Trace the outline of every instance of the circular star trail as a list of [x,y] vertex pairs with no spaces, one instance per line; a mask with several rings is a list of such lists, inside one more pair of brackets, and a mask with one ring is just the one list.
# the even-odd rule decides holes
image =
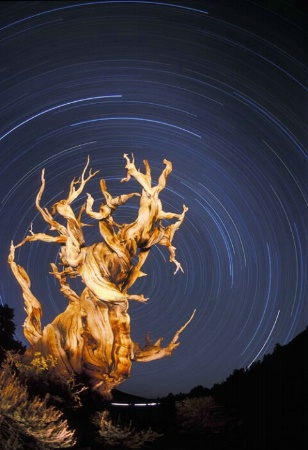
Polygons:
[[[119,387],[124,391],[149,397],[185,392],[200,384],[209,387],[224,380],[236,368],[247,367],[273,350],[276,343],[286,344],[307,326],[307,155],[307,94],[306,19],[299,2],[251,2],[179,1],[164,2],[144,1],[58,2],[1,2],[0,22],[1,67],[0,74],[1,215],[0,228],[1,301],[14,308],[18,339],[24,340],[21,327],[25,317],[21,292],[7,264],[10,242],[19,243],[32,225],[35,232],[48,230],[35,207],[35,198],[40,186],[41,169],[45,168],[46,184],[42,205],[49,207],[57,200],[66,198],[71,180],[81,174],[89,154],[91,167],[101,172],[88,183],[86,191],[91,193],[98,205],[101,198],[99,178],[105,178],[112,195],[136,191],[137,182],[119,183],[126,174],[123,153],[134,153],[136,165],[143,169],[143,159],[148,159],[155,181],[163,169],[163,158],[173,162],[173,171],[161,196],[165,211],[181,212],[184,203],[190,209],[173,242],[185,273],[175,274],[163,247],[153,248],[144,270],[148,275],[137,282],[129,291],[149,297],[148,305],[130,303],[132,339],[142,344],[148,330],[153,340],[163,336],[166,344],[196,309],[196,317],[180,337],[181,344],[170,358],[149,363],[133,363],[132,378]],[[32,243],[17,251],[16,260],[26,268],[32,281],[32,290],[43,305],[43,325],[50,323],[67,306],[50,272],[50,263],[56,261],[58,248],[52,244]],[[118,213],[123,221],[134,220],[138,204],[132,201]],[[93,227],[86,227],[87,243],[94,243],[99,237]],[[85,192],[75,203],[77,209],[86,199]]]

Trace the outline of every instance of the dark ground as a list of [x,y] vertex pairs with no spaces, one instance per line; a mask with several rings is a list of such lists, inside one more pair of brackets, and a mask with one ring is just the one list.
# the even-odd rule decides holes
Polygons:
[[[256,363],[248,370],[235,370],[223,383],[215,385],[210,389],[200,386],[194,389],[188,394],[170,395],[164,399],[160,399],[161,404],[157,406],[137,407],[110,407],[111,415],[123,423],[131,421],[137,430],[151,428],[164,435],[156,441],[148,444],[142,448],[163,450],[272,450],[276,447],[280,450],[307,450],[308,443],[308,328],[286,346],[276,345],[274,352]],[[175,413],[175,402],[187,397],[205,396],[210,395],[224,407],[225,426],[221,427],[215,425],[211,428],[195,431],[181,427]],[[152,400],[136,398],[120,392],[114,392],[114,401],[126,403],[138,403]],[[92,409],[104,409],[104,405],[91,404],[80,422],[85,426]],[[81,438],[79,449],[97,450],[105,447],[92,443],[90,448]],[[84,438],[89,435],[89,427],[84,433]]]

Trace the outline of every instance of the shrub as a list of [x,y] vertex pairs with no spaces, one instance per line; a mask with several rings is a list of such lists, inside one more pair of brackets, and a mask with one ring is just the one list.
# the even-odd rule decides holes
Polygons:
[[131,422],[127,425],[121,425],[118,423],[113,423],[107,410],[102,412],[98,412],[95,417],[93,422],[98,427],[99,431],[100,440],[104,446],[116,448],[123,448],[138,449],[143,447],[148,442],[153,442],[162,435],[149,428],[145,430],[138,431],[132,426]]
[[49,395],[47,395],[43,398],[36,396],[30,396],[27,387],[21,383],[12,369],[11,360],[5,360],[1,366],[0,381],[0,449],[21,450],[29,448],[37,450],[60,448],[68,448],[75,444],[74,432],[69,429],[67,421],[63,417],[63,413],[54,407],[48,405]]
[[40,352],[36,352],[33,358],[29,364],[25,364],[20,356],[13,353],[7,353],[7,360],[12,367],[16,368],[18,378],[22,384],[26,385],[30,394],[37,395],[42,397],[49,393],[50,403],[57,407],[64,409],[75,409],[81,407],[80,393],[87,389],[82,383],[76,383],[75,376],[59,372],[56,367],[58,359],[51,355],[44,357]]
[[207,397],[187,398],[176,402],[176,413],[182,432],[192,432],[196,433],[213,432],[215,433],[223,431],[226,425],[226,418],[222,406],[211,396],[205,396]]

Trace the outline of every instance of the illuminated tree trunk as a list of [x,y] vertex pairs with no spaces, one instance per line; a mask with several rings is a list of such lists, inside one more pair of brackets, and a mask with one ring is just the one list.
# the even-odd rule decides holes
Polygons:
[[[128,314],[129,300],[144,302],[148,300],[141,294],[129,294],[128,290],[138,278],[145,275],[141,270],[153,244],[162,245],[168,248],[171,260],[176,266],[175,274],[182,267],[175,257],[175,248],[172,244],[174,234],[183,222],[187,209],[184,204],[182,214],[164,212],[158,195],[166,185],[167,177],[172,169],[171,162],[164,160],[165,168],[159,178],[156,186],[152,187],[150,168],[148,162],[144,161],[145,175],[135,168],[134,160],[125,155],[127,176],[121,180],[126,183],[133,176],[142,187],[142,192],[112,197],[103,179],[99,182],[105,199],[97,212],[93,211],[94,198],[89,194],[77,217],[71,206],[72,202],[81,194],[86,184],[97,172],[92,173],[91,168],[86,178],[89,158],[80,178],[71,182],[68,198],[54,204],[50,211],[40,205],[45,186],[44,169],[41,178],[41,187],[36,198],[36,207],[55,234],[34,233],[31,226],[29,234],[19,245],[11,244],[8,261],[15,277],[21,287],[27,315],[24,325],[24,334],[30,344],[25,357],[31,360],[35,352],[41,352],[44,356],[51,355],[57,358],[57,366],[60,371],[82,375],[93,389],[97,391],[105,398],[110,398],[112,390],[130,376],[132,361],[149,361],[169,356],[178,345],[179,335],[193,318],[194,313],[185,325],[178,330],[169,345],[165,349],[161,347],[162,337],[152,345],[147,336],[145,347],[142,348],[130,339],[130,318]],[[41,325],[42,308],[40,302],[33,294],[29,278],[24,268],[15,262],[15,249],[27,243],[27,242],[42,241],[48,243],[55,243],[61,246],[58,264],[51,264],[53,276],[59,281],[60,290],[68,300],[67,308],[42,330]],[[136,220],[129,224],[120,225],[114,222],[111,214],[135,195],[141,198]],[[86,246],[81,218],[84,213],[97,221],[102,240],[90,246]],[[69,280],[76,277],[81,277],[85,287],[80,294],[71,289]],[[161,224],[163,219],[176,221],[165,227]]]

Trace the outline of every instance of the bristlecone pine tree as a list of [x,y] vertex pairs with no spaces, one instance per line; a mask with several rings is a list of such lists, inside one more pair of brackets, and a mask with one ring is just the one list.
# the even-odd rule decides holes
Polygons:
[[[22,290],[27,317],[24,323],[24,334],[30,344],[25,357],[28,363],[38,351],[45,357],[50,355],[56,358],[58,371],[78,375],[86,379],[90,387],[107,399],[111,399],[111,391],[130,376],[132,361],[147,362],[169,356],[178,345],[179,336],[192,319],[194,314],[175,334],[172,340],[166,347],[162,347],[162,337],[152,343],[147,335],[144,348],[131,340],[130,332],[129,301],[147,302],[142,294],[131,294],[129,290],[138,278],[147,275],[141,270],[154,244],[167,248],[170,262],[175,263],[175,273],[183,268],[176,258],[173,238],[183,221],[188,208],[184,205],[181,213],[164,212],[159,195],[166,185],[167,179],[172,170],[171,161],[163,160],[165,167],[159,177],[157,184],[152,185],[151,171],[148,162],[144,159],[145,174],[135,167],[134,159],[125,155],[127,176],[120,181],[127,182],[132,178],[141,186],[141,193],[135,192],[114,197],[109,193],[105,180],[99,180],[103,201],[95,212],[93,208],[94,198],[88,193],[83,206],[74,212],[72,204],[82,193],[86,185],[98,172],[88,171],[89,159],[79,179],[72,180],[67,198],[58,200],[50,209],[40,206],[45,187],[45,171],[41,176],[41,186],[36,197],[36,206],[42,218],[48,225],[51,233],[33,232],[32,224],[27,236],[18,244],[11,244],[8,260],[13,273]],[[36,241],[59,245],[58,261],[51,263],[52,274],[58,282],[60,290],[69,302],[67,308],[42,330],[41,326],[42,306],[32,291],[30,279],[24,268],[15,262],[15,249]],[[131,223],[118,224],[114,221],[113,213],[133,197],[139,198],[139,207],[136,220]],[[97,225],[99,241],[88,246],[83,230],[85,224]],[[77,293],[70,285],[70,279],[81,279]]]

